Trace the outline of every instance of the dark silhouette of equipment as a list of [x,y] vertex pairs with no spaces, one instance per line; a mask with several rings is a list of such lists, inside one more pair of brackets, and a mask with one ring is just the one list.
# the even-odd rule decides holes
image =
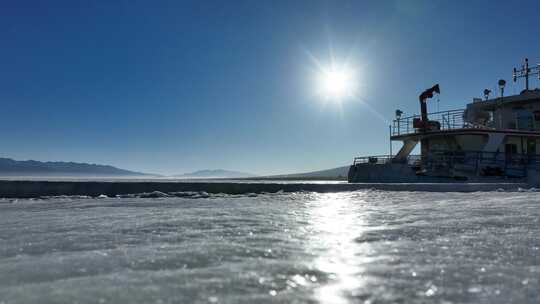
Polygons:
[[485,100],[488,100],[489,98],[489,96],[491,92],[491,90],[487,89],[486,90],[485,88],[484,93]]
[[[426,90],[420,94],[419,99],[420,104],[421,108],[421,118],[417,118],[413,119],[413,127],[419,130],[423,133],[434,130],[440,130],[441,128],[440,122],[436,121],[428,121],[427,104],[427,99],[432,98],[435,93],[440,94],[440,88],[438,83],[432,87]],[[422,162],[425,162],[429,151],[429,147],[430,143],[428,137],[424,137],[420,139],[421,147],[421,152]]]
[[440,130],[440,123],[437,121],[428,121],[427,104],[427,99],[434,97],[434,93],[440,94],[440,88],[438,83],[432,87],[426,90],[420,94],[419,98],[421,110],[421,118],[415,118],[413,121],[413,127],[419,129],[424,132],[430,130]]
[[498,81],[498,85],[500,90],[500,96],[501,98],[504,97],[504,90],[506,83],[507,82],[503,79],[501,79]]

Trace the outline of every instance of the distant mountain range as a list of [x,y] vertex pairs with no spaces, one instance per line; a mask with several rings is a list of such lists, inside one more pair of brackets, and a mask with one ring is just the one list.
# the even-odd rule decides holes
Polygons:
[[344,166],[335,168],[324,170],[310,172],[280,175],[262,176],[257,176],[253,174],[242,172],[219,169],[213,170],[201,170],[189,173],[173,176],[177,178],[190,179],[194,179],[201,178],[199,179],[226,178],[251,179],[256,180],[346,180],[348,174],[349,166]]
[[190,179],[191,178],[247,178],[254,177],[257,176],[249,173],[234,171],[219,169],[213,170],[201,170],[189,173],[182,174],[178,175],[174,175],[173,177]]
[[348,171],[350,166],[345,166],[324,170],[310,172],[281,175],[265,176],[259,179],[266,179],[273,180],[271,179],[284,180],[346,180],[348,175]]
[[[8,158],[0,158],[0,176],[26,176],[45,177],[49,176],[66,177],[72,176],[79,177],[143,177],[141,176],[156,177],[160,175],[150,174],[126,170],[107,165],[69,162],[44,162],[31,160],[23,161],[19,161]],[[343,180],[347,178],[349,166],[345,166],[332,169],[302,173],[267,176],[259,176],[249,173],[222,169],[206,170],[199,170],[194,172],[177,175],[173,175],[174,178],[186,179],[239,178],[237,179],[276,180]]]
[[117,176],[138,176],[151,175],[148,174],[121,169],[107,165],[103,165],[83,163],[67,162],[43,162],[31,160],[23,161],[19,161],[7,158],[0,158],[0,176],[108,176],[112,177]]
[[189,173],[173,176],[177,178],[190,179],[204,178],[208,179],[217,178],[233,178],[242,179],[265,180],[346,180],[348,174],[349,166],[340,167],[324,170],[302,173],[298,173],[281,175],[261,176],[257,176],[253,174],[242,172],[219,169],[213,170],[201,170]]

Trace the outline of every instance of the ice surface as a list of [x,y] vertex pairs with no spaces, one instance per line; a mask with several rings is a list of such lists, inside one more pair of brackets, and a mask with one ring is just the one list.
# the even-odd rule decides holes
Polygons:
[[440,193],[361,191],[329,194],[299,193],[234,196],[220,195],[169,197],[154,193],[152,198],[131,197],[111,198],[64,197],[30,200],[0,200],[0,303],[260,303],[264,302],[299,303],[309,302],[334,303],[540,303],[540,197],[533,191],[515,192]]

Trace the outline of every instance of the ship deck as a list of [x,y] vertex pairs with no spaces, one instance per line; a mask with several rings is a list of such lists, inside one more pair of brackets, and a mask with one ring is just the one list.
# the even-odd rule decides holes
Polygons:
[[402,118],[395,119],[391,128],[391,134],[390,139],[398,141],[405,140],[418,140],[422,138],[449,135],[449,136],[460,135],[483,135],[491,133],[503,133],[516,136],[540,137],[540,130],[516,129],[504,129],[482,126],[473,125],[466,123],[463,119],[464,113],[464,109],[442,111],[428,114],[430,121],[438,121],[441,129],[424,131],[414,127],[413,123],[415,119],[419,119],[421,115],[414,115]]
[[422,138],[431,137],[442,136],[449,135],[447,136],[464,135],[486,135],[492,133],[502,133],[510,135],[518,136],[535,137],[540,138],[540,131],[519,130],[513,129],[501,129],[483,128],[463,127],[461,128],[448,129],[440,130],[435,130],[423,132],[418,131],[407,133],[403,133],[390,136],[391,140],[403,140],[407,139],[418,140]]

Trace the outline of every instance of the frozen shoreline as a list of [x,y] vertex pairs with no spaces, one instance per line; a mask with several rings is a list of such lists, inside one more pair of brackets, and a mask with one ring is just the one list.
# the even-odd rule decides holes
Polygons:
[[280,181],[271,182],[229,181],[140,181],[136,180],[132,181],[54,181],[32,180],[28,181],[0,180],[0,197],[11,198],[29,198],[47,196],[75,195],[94,196],[104,195],[111,196],[158,191],[166,193],[175,192],[203,191],[209,193],[240,194],[269,192],[267,193],[282,192],[296,192],[305,191],[321,193],[352,191],[367,189],[373,189],[389,191],[414,191],[437,192],[466,192],[489,191],[517,191],[521,189],[529,189],[533,186],[522,183],[395,183],[349,183],[297,181],[284,182]]
[[375,191],[365,190],[336,193],[301,192],[251,195],[230,195],[208,194],[199,198],[191,197],[148,198],[128,195],[117,198],[60,197],[43,199],[8,199],[0,202],[0,302],[11,303],[240,303],[415,303],[540,303],[540,263],[540,198],[536,192],[498,192],[454,193]]

